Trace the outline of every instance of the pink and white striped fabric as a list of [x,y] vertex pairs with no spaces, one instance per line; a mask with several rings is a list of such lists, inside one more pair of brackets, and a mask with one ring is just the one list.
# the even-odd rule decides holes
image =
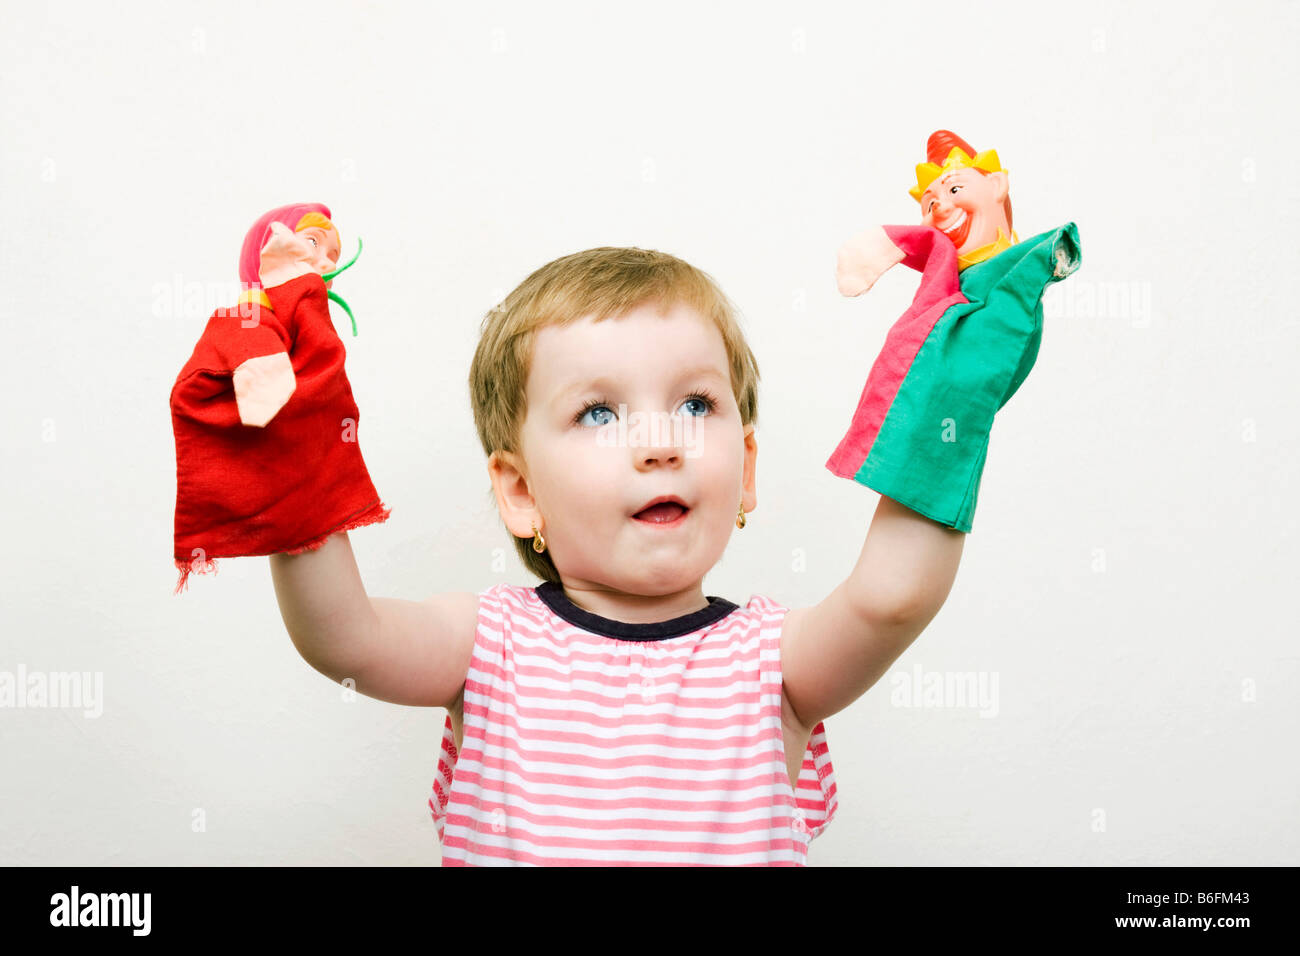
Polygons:
[[809,843],[831,822],[837,806],[836,786],[823,723],[816,725],[805,750],[795,793],[784,758],[780,635],[787,608],[757,594],[743,607],[714,596],[708,608],[664,622],[637,625],[614,621],[578,608],[555,583],[526,588],[503,583],[482,590],[474,649],[465,687],[463,744],[458,750],[448,714],[429,807],[442,844],[442,865],[805,865]]

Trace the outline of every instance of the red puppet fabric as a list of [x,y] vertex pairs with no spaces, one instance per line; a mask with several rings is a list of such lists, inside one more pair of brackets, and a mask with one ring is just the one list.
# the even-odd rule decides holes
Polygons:
[[[325,280],[315,271],[262,290],[265,300],[215,311],[172,388],[170,400],[177,459],[174,559],[179,572],[175,593],[184,589],[190,572],[216,572],[215,558],[303,552],[321,546],[332,534],[386,520],[391,510],[381,502],[364,462],[357,438],[359,412],[344,370],[345,347],[330,318]],[[269,230],[265,216],[248,235],[258,250]],[[326,209],[317,204],[282,209]],[[250,394],[274,399],[251,402]]]

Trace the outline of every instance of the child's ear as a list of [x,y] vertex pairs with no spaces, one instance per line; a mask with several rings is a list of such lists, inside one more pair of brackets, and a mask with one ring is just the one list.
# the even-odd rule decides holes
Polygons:
[[538,518],[535,501],[532,496],[518,457],[512,452],[497,450],[489,456],[487,465],[501,517],[508,530],[516,537],[529,537],[533,535],[532,525]]
[[744,433],[745,454],[743,488],[743,502],[746,512],[754,510],[757,504],[756,495],[756,467],[757,445],[754,425],[752,422],[745,426]]

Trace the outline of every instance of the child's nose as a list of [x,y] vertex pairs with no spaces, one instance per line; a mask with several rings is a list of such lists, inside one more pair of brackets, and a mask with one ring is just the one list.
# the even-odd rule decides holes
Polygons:
[[666,462],[678,462],[682,452],[679,431],[675,417],[666,413],[657,413],[650,417],[648,433],[638,450],[638,457],[643,464]]
[[670,446],[660,446],[644,451],[641,456],[644,462],[648,464],[663,462],[673,463],[678,460],[680,452],[676,447]]

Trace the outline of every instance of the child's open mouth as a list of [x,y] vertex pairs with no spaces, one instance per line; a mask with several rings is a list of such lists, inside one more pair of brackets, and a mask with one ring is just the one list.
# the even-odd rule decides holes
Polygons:
[[688,508],[681,504],[674,502],[662,502],[644,509],[633,516],[634,519],[642,523],[663,527],[674,527],[682,523],[689,512]]

